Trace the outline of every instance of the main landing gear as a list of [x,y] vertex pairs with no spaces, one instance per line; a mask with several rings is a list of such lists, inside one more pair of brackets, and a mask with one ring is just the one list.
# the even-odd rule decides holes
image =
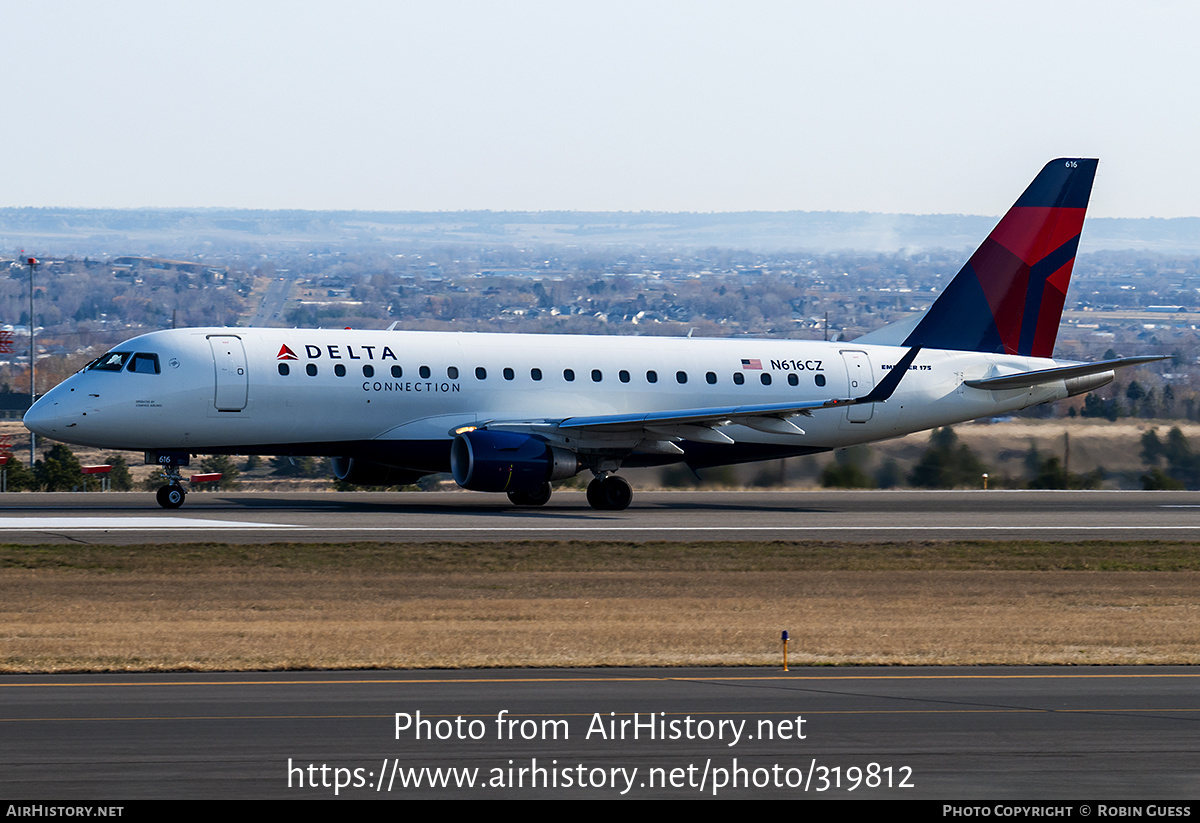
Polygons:
[[545,505],[550,500],[552,489],[550,482],[545,482],[541,486],[531,490],[511,491],[507,493],[510,502],[517,506],[537,507]]
[[616,511],[623,510],[629,506],[632,500],[633,493],[630,485],[624,478],[613,475],[598,476],[589,483],[586,494],[589,505],[595,510]]
[[[626,509],[631,503],[633,494],[631,486],[624,478],[613,475],[603,475],[595,478],[589,483],[586,494],[589,505],[594,509],[604,511],[618,511]],[[537,507],[545,505],[550,499],[552,491],[551,484],[547,482],[531,490],[510,491],[506,494],[513,505],[525,507]],[[172,487],[164,487],[160,492],[160,504],[165,505],[162,501],[163,491]]]

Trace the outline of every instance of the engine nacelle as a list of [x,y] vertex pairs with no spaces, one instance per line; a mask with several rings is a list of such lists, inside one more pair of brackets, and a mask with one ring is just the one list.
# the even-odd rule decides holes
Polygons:
[[379,486],[408,485],[416,482],[424,473],[408,469],[399,468],[357,458],[345,457],[337,457],[332,459],[332,466],[335,477],[341,481],[358,485]]
[[1115,375],[1113,371],[1109,371],[1065,380],[1068,396],[1073,396],[1094,390],[1109,384],[1114,380]]
[[462,487],[477,491],[502,492],[532,490],[549,481],[565,479],[574,476],[580,468],[577,456],[569,450],[549,445],[543,441],[528,435],[499,431],[478,430],[458,435],[454,440],[451,450],[451,468],[454,479]]

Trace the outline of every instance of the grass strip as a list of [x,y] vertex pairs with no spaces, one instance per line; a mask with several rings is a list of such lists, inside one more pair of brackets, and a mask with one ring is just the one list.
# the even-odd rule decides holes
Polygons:
[[1193,542],[1147,541],[914,541],[859,543],[832,541],[739,541],[688,543],[680,541],[529,541],[498,542],[358,543],[280,543],[244,545],[222,543],[113,545],[46,544],[34,545],[0,544],[0,569],[74,570],[110,574],[131,573],[187,574],[202,570],[237,569],[403,573],[505,572],[634,572],[914,571],[1200,571],[1200,544]]

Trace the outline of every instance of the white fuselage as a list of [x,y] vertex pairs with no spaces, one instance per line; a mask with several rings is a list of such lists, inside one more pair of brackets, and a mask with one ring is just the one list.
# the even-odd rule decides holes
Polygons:
[[[907,350],[899,347],[789,340],[457,333],[386,331],[201,328],[154,332],[133,339],[112,351],[131,355],[119,370],[89,369],[76,374],[43,396],[24,419],[32,430],[61,441],[113,449],[236,453],[341,454],[350,449],[363,457],[379,446],[393,456],[411,444],[414,469],[443,470],[430,455],[448,447],[455,429],[499,420],[552,421],[574,417],[860,397],[868,393]],[[727,447],[731,464],[754,456],[739,457],[739,444],[772,444],[807,453],[867,442],[1017,409],[1068,396],[1062,381],[1025,389],[988,391],[963,386],[965,380],[1054,367],[1051,359],[925,349],[887,402],[817,410],[797,420],[804,433],[775,434],[733,424],[719,430],[735,442]],[[144,355],[132,371],[132,357]]]

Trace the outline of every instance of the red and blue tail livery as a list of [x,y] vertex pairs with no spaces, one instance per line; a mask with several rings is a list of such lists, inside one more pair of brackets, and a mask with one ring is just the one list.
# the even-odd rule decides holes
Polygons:
[[1045,357],[1052,355],[1098,160],[1061,158],[1048,163],[975,252],[907,338],[905,346]]

